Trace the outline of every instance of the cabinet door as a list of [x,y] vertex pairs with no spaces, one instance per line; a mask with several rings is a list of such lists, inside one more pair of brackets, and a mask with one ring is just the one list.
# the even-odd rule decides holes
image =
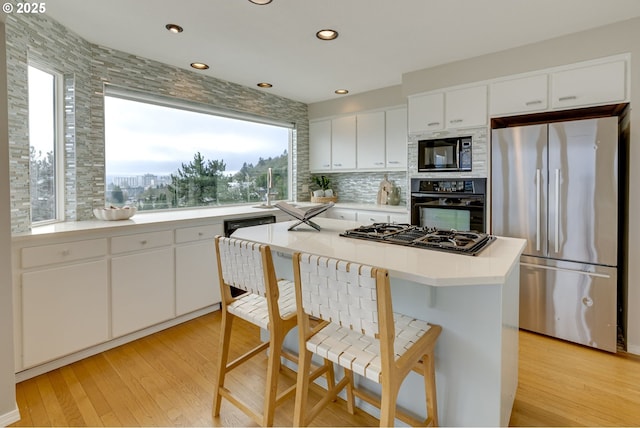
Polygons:
[[27,368],[89,347],[108,340],[109,330],[109,306],[107,260],[100,260],[61,267],[46,269],[24,273],[22,277],[22,316],[23,368]]
[[394,223],[402,223],[406,224],[410,223],[409,216],[408,212],[403,214],[397,213],[391,213],[393,214],[389,214],[389,222]]
[[386,111],[386,164],[387,168],[406,168],[407,164],[407,147],[408,143],[407,120],[407,108],[401,108]]
[[408,97],[408,125],[409,133],[416,133],[434,131],[444,129],[444,93],[437,93],[435,94],[427,94]]
[[361,114],[357,114],[357,167],[360,169],[374,169],[385,168],[385,113],[381,111]]
[[548,78],[545,73],[544,75],[540,75],[499,82],[491,84],[490,89],[490,115],[496,116],[546,110],[548,107],[548,87],[547,82]]
[[570,107],[601,104],[624,101],[626,97],[625,72],[625,60],[591,66],[554,73],[551,76],[552,108],[557,109]]
[[309,127],[309,136],[310,152],[309,154],[310,170],[315,171],[331,170],[331,120],[323,120],[325,121],[310,122]]
[[355,169],[356,165],[356,116],[347,116],[331,120],[331,157],[333,170]]
[[221,295],[218,277],[218,271],[214,240],[187,244],[176,248],[176,315],[181,315],[221,302]]
[[112,258],[111,267],[112,302],[112,330],[114,338],[155,324],[173,318],[175,314],[174,283],[174,257],[172,248],[164,248],[148,251]]
[[447,128],[463,128],[477,126],[482,126],[487,124],[487,87],[483,84],[482,86],[467,88],[451,91],[446,93],[446,100],[445,115]]

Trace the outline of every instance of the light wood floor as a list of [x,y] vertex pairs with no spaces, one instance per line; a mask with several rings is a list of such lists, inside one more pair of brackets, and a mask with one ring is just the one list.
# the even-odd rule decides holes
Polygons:
[[[221,418],[211,418],[211,403],[220,319],[219,313],[214,313],[97,355],[21,383],[17,385],[17,398],[22,420],[12,426],[255,426],[254,422],[223,399]],[[610,354],[525,332],[520,332],[520,380],[510,426],[640,426],[640,359]],[[253,364],[232,374],[230,387],[244,389],[255,405],[260,406],[266,359],[258,356]],[[342,401],[333,404],[313,422],[319,426],[376,426],[378,421],[359,410],[354,417],[348,414]],[[258,336],[257,328],[239,321],[235,326],[233,353],[239,356]],[[275,425],[292,426],[293,398],[276,411]],[[283,375],[282,384],[287,385],[293,381]]]

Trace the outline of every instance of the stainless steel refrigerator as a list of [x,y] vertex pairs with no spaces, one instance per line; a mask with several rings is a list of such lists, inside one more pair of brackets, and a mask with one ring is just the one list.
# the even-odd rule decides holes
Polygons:
[[618,117],[603,118],[495,129],[492,133],[492,175],[491,210],[493,234],[528,239],[521,261],[520,308],[520,328],[610,351],[615,352],[617,340],[618,220]]

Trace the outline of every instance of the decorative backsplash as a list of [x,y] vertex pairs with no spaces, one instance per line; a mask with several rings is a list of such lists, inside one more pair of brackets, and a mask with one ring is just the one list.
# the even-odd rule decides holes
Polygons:
[[375,204],[380,184],[386,173],[388,180],[400,188],[401,201],[399,205],[405,205],[407,198],[408,179],[406,172],[382,172],[364,172],[332,173],[327,175],[331,180],[331,186],[334,191],[338,193],[338,202],[363,203],[368,203]]

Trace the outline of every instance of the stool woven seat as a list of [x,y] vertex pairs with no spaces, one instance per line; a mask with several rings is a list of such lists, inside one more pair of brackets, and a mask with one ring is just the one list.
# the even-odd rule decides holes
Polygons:
[[[295,392],[295,384],[278,394],[278,379],[280,370],[285,368],[281,365],[281,356],[298,365],[298,357],[282,349],[286,334],[297,325],[297,312],[293,282],[276,279],[271,251],[268,246],[242,240],[217,236],[215,241],[219,278],[222,295],[222,317],[217,378],[213,401],[213,416],[219,416],[223,397],[247,414],[261,426],[272,426],[276,406]],[[225,385],[226,374],[258,354],[268,349],[267,372],[263,407],[260,412],[252,408],[246,400],[230,391]],[[228,361],[233,320],[237,317],[241,318],[267,331],[269,336],[268,341],[259,343],[256,347],[231,362]],[[316,377],[329,371],[327,375],[333,384],[333,366],[326,365],[316,370]],[[232,297],[231,286],[243,290],[244,294]]]
[[[304,253],[296,253],[293,258],[296,295],[298,308],[299,346],[300,351],[294,422],[298,426],[307,426],[328,402],[334,399],[342,389],[346,388],[348,411],[354,413],[354,396],[380,408],[380,426],[393,426],[396,417],[407,423],[418,426],[438,426],[435,379],[434,348],[442,327],[415,318],[393,312],[388,273],[385,269]],[[311,409],[307,409],[307,398],[310,379],[307,375],[312,353],[339,365],[345,369],[345,375],[335,387],[330,387],[327,395]],[[426,419],[420,420],[396,410],[397,395],[404,379],[412,370],[424,376],[426,400]],[[354,373],[381,384],[382,393],[380,398],[356,387],[353,377]],[[314,328],[310,327],[310,316],[324,321]]]

